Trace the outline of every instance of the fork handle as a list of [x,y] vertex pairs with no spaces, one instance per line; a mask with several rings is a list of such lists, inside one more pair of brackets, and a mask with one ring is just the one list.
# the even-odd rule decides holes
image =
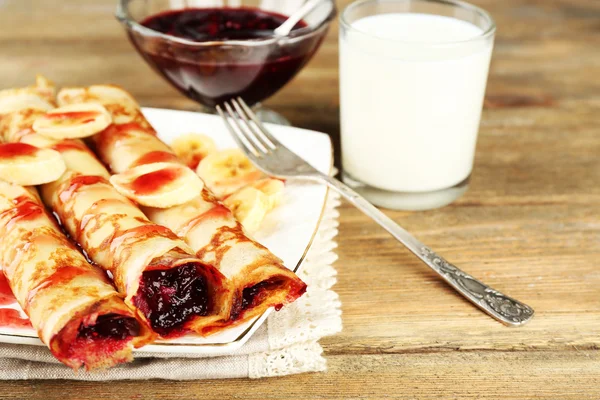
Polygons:
[[447,261],[413,236],[368,201],[342,182],[332,177],[322,174],[318,177],[327,183],[327,185],[339,192],[342,196],[381,226],[437,273],[453,288],[492,317],[509,326],[519,326],[528,322],[534,316],[534,309],[486,285]]

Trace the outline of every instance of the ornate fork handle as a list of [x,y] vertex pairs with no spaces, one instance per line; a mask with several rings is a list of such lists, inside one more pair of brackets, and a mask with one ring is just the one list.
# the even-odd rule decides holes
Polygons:
[[437,272],[450,284],[457,290],[487,313],[495,317],[504,323],[511,326],[524,324],[533,317],[534,312],[532,308],[503,294],[479,281],[472,276],[464,272],[453,265],[424,245],[421,249],[422,259],[433,269]]
[[418,240],[386,215],[353,190],[341,182],[334,178],[318,173],[318,174],[305,177],[324,181],[339,192],[350,202],[385,229],[438,274],[457,291],[488,314],[505,324],[511,326],[520,326],[528,322],[534,316],[534,309],[486,285],[447,261]]

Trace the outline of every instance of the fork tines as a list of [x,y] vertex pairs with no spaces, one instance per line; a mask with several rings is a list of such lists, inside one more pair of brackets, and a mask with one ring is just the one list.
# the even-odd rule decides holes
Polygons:
[[274,150],[278,147],[279,143],[265,128],[251,109],[240,97],[223,102],[223,106],[227,112],[227,116],[220,105],[216,107],[218,113],[222,117],[233,137],[241,148],[246,152],[258,157],[264,154],[267,154]]

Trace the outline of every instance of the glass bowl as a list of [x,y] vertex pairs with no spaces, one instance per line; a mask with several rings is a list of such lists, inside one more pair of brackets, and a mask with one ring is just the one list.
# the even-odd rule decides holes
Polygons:
[[160,14],[176,14],[177,10],[195,8],[228,10],[242,7],[279,14],[283,20],[302,6],[303,1],[293,0],[233,0],[227,1],[195,0],[119,0],[116,16],[125,28],[133,45],[151,67],[187,97],[210,109],[228,99],[239,96],[251,105],[255,105],[277,92],[299,72],[312,57],[321,44],[336,13],[334,0],[325,0],[303,19],[304,24],[298,24],[288,36],[276,37],[268,31],[256,38],[239,40],[234,37],[219,40],[203,37],[198,41],[162,32],[143,25],[149,17]]

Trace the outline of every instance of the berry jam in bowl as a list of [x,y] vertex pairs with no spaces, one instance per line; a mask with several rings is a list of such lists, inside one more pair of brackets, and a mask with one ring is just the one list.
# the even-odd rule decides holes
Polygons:
[[[302,2],[291,0],[222,1],[223,7],[214,7],[214,2],[204,2],[213,6],[202,7],[203,1],[135,0],[120,0],[116,15],[125,27],[134,46],[152,68],[182,93],[210,110],[224,101],[239,96],[249,104],[255,106],[278,91],[298,73],[312,57],[320,45],[336,12],[334,0],[325,0],[304,17],[287,36],[277,36],[273,31],[301,6]],[[278,122],[276,114],[261,114],[271,116],[271,122]]]

